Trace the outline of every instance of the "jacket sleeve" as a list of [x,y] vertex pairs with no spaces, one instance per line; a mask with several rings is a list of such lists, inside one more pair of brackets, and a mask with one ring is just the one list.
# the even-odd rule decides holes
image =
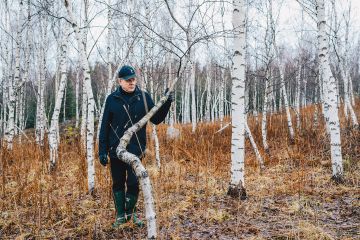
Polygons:
[[108,153],[109,139],[109,134],[111,117],[110,106],[110,97],[107,97],[105,104],[104,112],[102,118],[102,119],[99,136],[99,156],[103,155]]
[[[157,125],[164,121],[169,111],[171,104],[171,100],[168,99],[160,108],[150,120],[152,123]],[[153,101],[149,95],[147,93],[147,98],[151,99],[148,101],[150,102],[151,100],[152,105],[149,104],[149,109],[151,109],[154,105]]]

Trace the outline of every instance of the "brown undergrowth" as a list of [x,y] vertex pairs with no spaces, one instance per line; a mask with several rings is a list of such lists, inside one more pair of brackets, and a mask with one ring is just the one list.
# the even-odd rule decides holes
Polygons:
[[[331,170],[329,143],[325,134],[323,121],[317,127],[313,120],[314,106],[302,110],[302,129],[296,131],[295,144],[291,145],[287,139],[286,119],[284,114],[276,114],[269,117],[268,138],[271,152],[267,155],[262,151],[260,121],[253,117],[248,117],[249,124],[259,148],[265,159],[266,169],[261,173],[250,145],[246,142],[246,184],[248,199],[244,201],[230,198],[226,194],[229,180],[231,132],[230,127],[216,134],[220,127],[219,123],[208,124],[200,123],[195,133],[191,133],[191,126],[177,126],[181,131],[180,139],[166,140],[166,125],[158,126],[162,167],[158,170],[154,161],[153,142],[149,136],[147,155],[144,162],[151,176],[155,198],[159,231],[159,239],[359,239],[360,207],[360,130],[344,127],[342,133],[345,179],[345,183],[337,185],[330,180]],[[59,160],[56,169],[50,174],[48,170],[48,148],[41,149],[31,141],[23,139],[23,143],[15,145],[13,152],[1,151],[0,182],[0,239],[146,239],[146,230],[129,225],[121,229],[114,230],[110,227],[114,217],[109,169],[102,167],[96,160],[96,192],[92,195],[87,194],[86,166],[85,157],[81,150],[79,133],[73,128],[65,125],[62,135]],[[144,217],[141,199],[139,205],[140,216]],[[348,126],[343,117],[341,126]]]

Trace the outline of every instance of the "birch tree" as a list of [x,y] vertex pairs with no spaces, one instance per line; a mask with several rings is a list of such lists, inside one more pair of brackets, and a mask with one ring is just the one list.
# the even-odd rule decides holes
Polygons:
[[81,36],[80,28],[79,28],[73,14],[72,5],[68,0],[64,0],[64,4],[66,8],[69,18],[75,33],[75,38],[76,38],[79,51],[79,56],[81,63],[84,76],[84,85],[86,90],[87,102],[86,130],[86,150],[87,162],[88,184],[88,190],[91,194],[94,190],[95,186],[95,178],[94,155],[94,117],[95,103],[92,89],[91,84],[91,80],[89,63],[87,57],[85,45]]
[[337,86],[336,81],[332,73],[330,68],[329,57],[329,52],[328,39],[326,31],[326,26],[325,7],[324,0],[316,0],[317,23],[318,29],[318,55],[320,62],[320,67],[322,72],[323,82],[324,87],[325,85],[324,98],[324,107],[323,111],[326,112],[325,116],[329,119],[327,121],[330,138],[331,157],[332,165],[332,178],[337,182],[341,182],[343,177],[343,168],[341,148],[340,127],[340,123],[338,114],[337,101]]
[[[14,80],[9,73],[8,84],[8,102],[7,100],[8,115],[5,136],[7,144],[7,149],[12,150],[13,146],[14,131],[15,125],[15,101],[16,103],[14,87],[19,80],[20,74],[20,26],[18,21],[17,28],[16,44],[15,57],[15,69]],[[10,33],[10,18],[8,6],[8,1],[5,2],[6,6],[6,27]],[[8,65],[11,61],[10,57],[10,53],[8,50],[7,56]],[[8,70],[10,74],[12,70]],[[19,14],[20,17],[20,13]]]
[[67,54],[67,40],[66,33],[63,33],[63,37],[61,41],[60,54],[60,81],[58,91],[56,94],[55,103],[53,114],[51,120],[48,139],[49,137],[50,159],[50,167],[54,169],[58,156],[58,149],[59,141],[58,143],[59,137],[58,126],[61,104],[64,94],[66,85],[67,75],[67,66],[66,62]]
[[294,131],[293,129],[291,117],[289,104],[288,97],[285,84],[283,69],[284,68],[282,63],[281,58],[278,47],[276,41],[276,37],[275,22],[273,16],[272,0],[269,0],[270,8],[269,12],[270,16],[273,40],[272,39],[273,46],[278,64],[279,68],[280,78],[281,92],[283,97],[285,110],[286,112],[288,131],[289,129],[289,135],[291,143],[294,143]]
[[246,199],[246,194],[244,177],[245,167],[244,165],[245,161],[245,123],[246,119],[245,114],[245,43],[245,8],[243,0],[233,0],[233,8],[232,21],[235,34],[233,45],[234,46],[232,72],[232,129],[231,152],[231,177],[228,194],[233,197],[240,197],[240,199]]
[[38,83],[37,98],[36,121],[36,127],[35,131],[36,139],[36,143],[41,146],[43,146],[46,127],[45,101],[44,95],[45,91],[45,87],[46,65],[46,60],[47,28],[47,20],[45,16],[41,15],[39,16],[40,20],[39,22],[40,34],[40,43],[38,43],[39,47],[38,56],[39,65],[38,63],[39,70],[38,68]]

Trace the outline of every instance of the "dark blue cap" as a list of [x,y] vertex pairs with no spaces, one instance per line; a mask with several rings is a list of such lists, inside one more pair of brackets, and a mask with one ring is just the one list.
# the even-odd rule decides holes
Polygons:
[[133,67],[126,65],[124,65],[120,70],[118,73],[118,78],[120,78],[126,80],[133,78],[137,77],[136,76],[135,69]]

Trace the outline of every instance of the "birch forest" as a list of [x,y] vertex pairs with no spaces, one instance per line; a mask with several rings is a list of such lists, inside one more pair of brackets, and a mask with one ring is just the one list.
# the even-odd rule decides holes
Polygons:
[[[356,0],[59,0],[0,0],[0,239],[265,239],[359,239],[360,206],[360,1]],[[118,72],[123,65],[133,66],[136,71],[138,87],[150,94],[156,105],[144,117],[119,138],[120,143],[116,150],[118,158],[132,167],[140,183],[140,194],[137,206],[139,218],[145,222],[144,228],[129,222],[119,228],[111,227],[115,217],[110,166],[100,165],[98,147],[100,127],[107,97],[119,87]],[[172,92],[174,99],[166,119],[159,125],[147,124],[147,148],[143,160],[127,152],[126,148],[131,137],[144,126],[168,98]]]

